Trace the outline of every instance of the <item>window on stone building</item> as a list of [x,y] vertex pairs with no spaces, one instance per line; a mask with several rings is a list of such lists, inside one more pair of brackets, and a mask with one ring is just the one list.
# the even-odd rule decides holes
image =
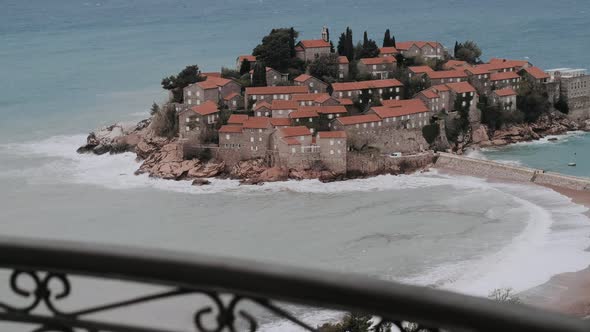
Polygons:
[[313,119],[311,118],[309,118],[309,122],[313,122]]
[[254,137],[250,137],[250,142],[254,142]]
[[296,148],[292,148],[291,151],[293,154],[296,152]]
[[230,140],[230,135],[228,134],[225,135],[226,140]]
[[192,104],[192,100],[189,99],[188,102],[189,106],[190,105]]
[[190,132],[190,127],[186,126],[185,130],[188,132],[189,130]]

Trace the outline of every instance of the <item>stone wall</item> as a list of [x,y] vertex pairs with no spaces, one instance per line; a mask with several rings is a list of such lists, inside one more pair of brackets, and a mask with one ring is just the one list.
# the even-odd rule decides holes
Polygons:
[[374,175],[379,174],[400,173],[400,169],[406,168],[413,169],[417,169],[427,167],[433,165],[434,154],[430,152],[426,153],[393,158],[389,156],[381,154],[377,152],[373,153],[367,152],[348,152],[347,157],[347,171],[352,174]]
[[565,175],[532,168],[508,165],[492,161],[476,159],[445,153],[439,153],[438,157],[435,163],[435,168],[447,169],[465,175],[487,178],[491,178],[508,180],[522,182],[531,182],[542,185],[550,185],[569,189],[578,190],[590,191],[590,178],[584,178]]

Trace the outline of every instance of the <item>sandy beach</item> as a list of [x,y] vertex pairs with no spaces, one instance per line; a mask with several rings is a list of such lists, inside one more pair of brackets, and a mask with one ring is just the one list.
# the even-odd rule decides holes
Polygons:
[[[525,303],[545,309],[581,318],[590,318],[590,267],[580,271],[560,274],[553,277],[546,283],[526,291],[520,294],[521,298]],[[590,208],[590,192],[580,191],[552,186],[546,186],[572,199],[572,201]],[[590,216],[590,210],[586,214]]]

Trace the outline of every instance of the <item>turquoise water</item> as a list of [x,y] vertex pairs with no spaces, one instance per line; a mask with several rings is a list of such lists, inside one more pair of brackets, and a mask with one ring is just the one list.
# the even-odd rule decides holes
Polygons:
[[[555,137],[558,141],[550,141],[546,138],[542,140],[534,142],[516,144],[505,147],[494,149],[486,149],[482,150],[482,154],[487,158],[502,161],[519,165],[523,165],[555,172],[577,176],[590,177],[590,155],[589,151],[590,143],[590,133],[575,132],[567,135]],[[572,162],[576,162],[575,168],[567,165]]]

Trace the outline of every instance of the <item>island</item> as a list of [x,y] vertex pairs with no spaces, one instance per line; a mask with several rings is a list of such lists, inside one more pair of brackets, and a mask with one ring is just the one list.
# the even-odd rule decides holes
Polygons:
[[590,77],[585,70],[564,68],[542,70],[526,60],[495,58],[482,62],[482,50],[474,41],[456,42],[452,51],[436,41],[397,41],[388,28],[384,33],[382,48],[364,32],[362,40],[354,44],[352,28],[342,32],[335,47],[327,27],[323,27],[317,39],[299,40],[299,33],[293,28],[274,28],[250,54],[239,55],[233,68],[224,67],[218,72],[202,72],[198,65],[190,65],[177,74],[164,78],[160,84],[170,94],[166,103],[152,105],[150,118],[135,124],[115,124],[93,132],[78,152],[95,154],[134,152],[141,163],[136,173],[170,180],[192,180],[195,185],[209,184],[208,178],[219,177],[240,179],[245,185],[292,179],[317,179],[331,181],[385,174],[402,174],[428,168],[436,162],[440,152],[445,152],[445,164],[463,164],[448,155],[460,155],[470,148],[497,146],[590,128]]

